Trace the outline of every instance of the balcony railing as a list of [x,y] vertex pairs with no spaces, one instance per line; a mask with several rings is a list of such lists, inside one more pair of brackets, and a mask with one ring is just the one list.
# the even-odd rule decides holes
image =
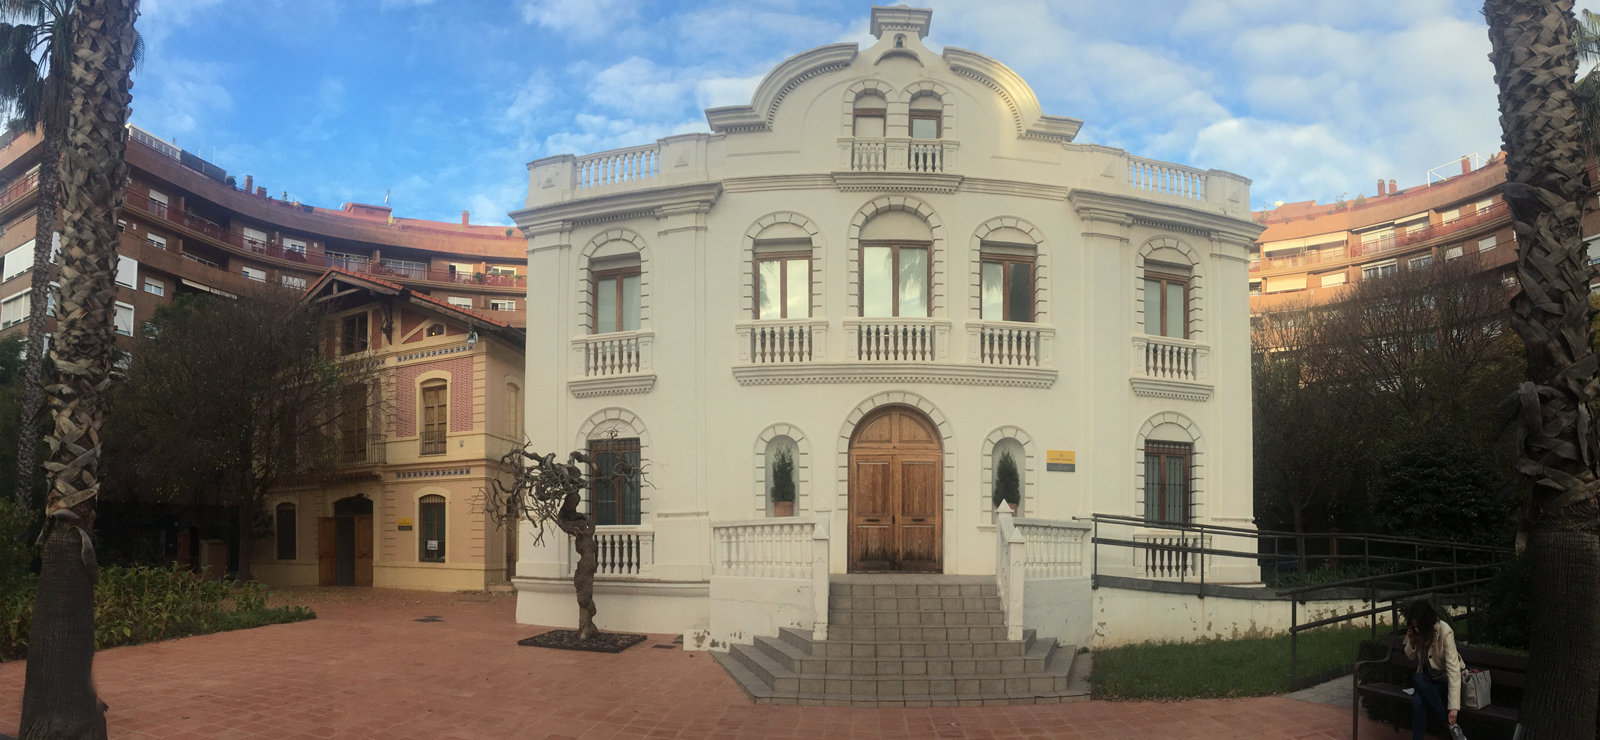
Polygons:
[[1132,189],[1200,201],[1206,200],[1205,185],[1207,173],[1173,164],[1128,156],[1127,161],[1127,183]]
[[877,139],[867,141],[853,141],[851,151],[851,170],[856,171],[881,172],[887,169],[887,150],[885,142]]
[[36,171],[27,174],[9,184],[0,194],[0,208],[3,208],[36,188],[38,183],[38,175]]
[[578,356],[574,374],[584,378],[595,378],[645,373],[650,371],[653,340],[653,333],[645,331],[635,331],[588,335],[572,340]]
[[775,518],[737,522],[719,522],[712,525],[714,574],[724,576],[777,578],[811,578],[817,554],[813,543],[817,522],[793,517]]
[[913,172],[936,173],[945,172],[944,145],[939,142],[926,142],[920,143],[914,142],[909,145],[907,169]]
[[341,464],[348,465],[386,464],[386,437],[381,434],[371,434],[343,439],[344,445],[342,451]]
[[1208,347],[1187,340],[1147,335],[1136,335],[1133,340],[1135,372],[1151,378],[1195,382],[1208,380],[1207,360]]
[[658,145],[648,145],[640,147],[604,152],[577,158],[575,162],[576,186],[579,190],[655,178],[660,172],[660,149]]
[[992,322],[968,323],[970,355],[978,364],[1004,366],[1029,367],[1042,367],[1051,365],[1050,347],[1053,340],[1053,330],[1034,325]]
[[1025,578],[1030,580],[1084,576],[1086,534],[1092,529],[1089,525],[1066,521],[1024,518],[1015,518],[1012,523],[1025,542],[1024,557]]
[[[637,576],[649,573],[654,560],[653,529],[646,526],[602,526],[596,528],[595,535],[597,547],[597,576]],[[570,538],[563,538],[569,541],[568,564],[568,576],[575,572],[578,556]]]
[[1504,201],[1493,203],[1489,208],[1444,222],[1413,231],[1409,231],[1399,236],[1391,236],[1353,246],[1350,250],[1352,257],[1368,256],[1389,252],[1426,241],[1456,233],[1505,216],[1509,213],[1508,206]]
[[447,446],[447,432],[440,430],[421,432],[419,440],[419,455],[431,455],[444,454]]
[[948,356],[948,323],[937,319],[915,318],[879,318],[846,321],[847,348],[854,355],[850,359],[867,362],[935,362]]
[[821,362],[824,358],[826,321],[811,319],[786,319],[755,321],[742,323],[736,328],[741,355],[740,363],[764,365]]

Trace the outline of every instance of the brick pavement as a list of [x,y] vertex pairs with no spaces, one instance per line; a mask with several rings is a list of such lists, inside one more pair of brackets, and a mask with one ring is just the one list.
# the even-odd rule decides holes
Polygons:
[[[1046,738],[1345,738],[1349,731],[1349,711],[1280,697],[1162,703],[1091,702],[1040,706],[890,709],[755,706],[706,654],[651,648],[672,638],[663,635],[616,656],[519,647],[514,642],[541,629],[513,623],[513,596],[363,590],[288,592],[287,598],[314,606],[320,617],[313,621],[103,651],[96,657],[96,676],[114,740],[154,738],[523,738],[553,740],[584,738]],[[20,710],[23,663],[0,664],[0,733],[16,733]],[[423,616],[443,617],[433,624],[412,621]],[[1392,734],[1373,723],[1374,738]]]

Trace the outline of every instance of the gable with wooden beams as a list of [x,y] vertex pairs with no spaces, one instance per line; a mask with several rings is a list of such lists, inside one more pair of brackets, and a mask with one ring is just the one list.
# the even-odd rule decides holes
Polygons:
[[381,332],[384,345],[401,345],[419,342],[429,336],[465,336],[472,332],[497,336],[519,349],[525,345],[525,333],[506,322],[490,319],[470,310],[441,301],[398,284],[368,275],[360,275],[337,269],[330,269],[308,288],[301,301],[337,312],[373,302],[383,303],[381,320],[372,330],[375,339]]

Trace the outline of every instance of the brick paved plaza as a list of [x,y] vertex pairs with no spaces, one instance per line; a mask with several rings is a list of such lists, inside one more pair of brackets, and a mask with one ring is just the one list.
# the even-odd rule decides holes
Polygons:
[[[1347,738],[1349,710],[1279,697],[1163,703],[1090,702],[1038,706],[890,709],[755,706],[707,654],[650,647],[671,642],[671,636],[659,636],[616,656],[519,647],[514,642],[542,630],[513,623],[514,598],[507,595],[449,594],[348,589],[290,591],[281,598],[314,606],[318,620],[104,651],[96,656],[96,673],[113,740],[224,738],[725,738],[746,737],[845,738]],[[0,733],[15,734],[19,720],[24,664],[0,664]],[[1390,728],[1371,725],[1372,737],[1391,737]],[[439,616],[443,621],[418,623],[424,616]]]

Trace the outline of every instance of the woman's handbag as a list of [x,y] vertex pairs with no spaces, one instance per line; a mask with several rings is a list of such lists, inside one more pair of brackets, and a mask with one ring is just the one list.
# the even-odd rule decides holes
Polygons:
[[1481,709],[1490,705],[1491,701],[1491,676],[1490,672],[1473,669],[1463,669],[1461,676],[1461,692],[1460,703],[1463,709]]

